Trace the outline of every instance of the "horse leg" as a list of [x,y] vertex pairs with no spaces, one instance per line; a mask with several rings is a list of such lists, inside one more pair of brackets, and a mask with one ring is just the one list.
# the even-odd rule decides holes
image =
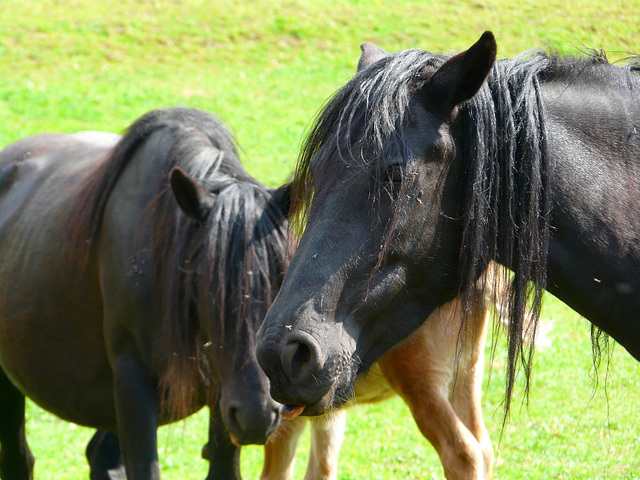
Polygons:
[[90,480],[126,480],[125,468],[118,437],[115,433],[111,432],[98,430],[91,439],[86,450],[86,455],[90,468]]
[[293,475],[295,453],[299,438],[303,432],[306,425],[306,417],[299,417],[292,420],[282,420],[275,432],[270,436],[264,448],[264,462],[260,480],[290,480]]
[[160,476],[157,448],[158,406],[157,390],[154,383],[146,372],[141,362],[135,353],[128,352],[118,355],[113,363],[114,381],[114,392],[117,417],[118,433],[128,480],[159,480]]
[[379,363],[385,376],[394,389],[399,393],[409,407],[419,429],[436,450],[442,463],[445,475],[448,480],[480,480],[485,478],[485,469],[482,449],[477,440],[456,414],[448,398],[449,384],[454,377],[453,362],[459,329],[447,308],[443,307],[435,312],[419,330],[380,359]]
[[452,406],[457,415],[467,428],[474,436],[480,445],[483,454],[485,478],[489,480],[493,478],[493,450],[492,443],[484,422],[481,405],[482,391],[482,382],[484,370],[484,351],[490,314],[488,306],[483,302],[478,302],[472,308],[471,314],[467,320],[467,325],[470,330],[467,341],[463,347],[463,355],[456,373],[451,399]]
[[211,407],[209,427],[209,440],[203,449],[202,456],[210,462],[207,480],[241,480],[240,469],[240,457],[241,447],[233,444],[230,436],[225,427],[219,407],[219,403]]
[[0,370],[0,478],[10,480],[32,480],[35,460],[28,446],[25,434],[25,397],[11,382],[1,368]]
[[336,480],[339,452],[343,440],[347,413],[346,409],[341,409],[320,417],[311,419],[311,448],[309,461],[307,470],[304,480]]

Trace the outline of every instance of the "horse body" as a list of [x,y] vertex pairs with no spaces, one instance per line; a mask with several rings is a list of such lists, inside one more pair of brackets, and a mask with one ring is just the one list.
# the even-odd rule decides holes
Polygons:
[[[115,428],[111,375],[102,332],[102,304],[96,266],[80,283],[74,280],[75,267],[63,254],[63,240],[69,236],[63,223],[50,220],[62,216],[74,196],[67,194],[88,162],[73,161],[74,155],[83,158],[97,158],[106,153],[107,148],[93,146],[71,136],[45,135],[22,140],[0,154],[0,168],[8,175],[3,179],[0,203],[3,218],[0,233],[0,251],[4,252],[0,273],[2,285],[0,344],[0,358],[2,367],[16,385],[44,408],[65,419],[85,425],[92,423],[98,428]],[[81,368],[69,369],[69,365],[76,365]]]
[[[232,139],[216,119],[195,110],[175,109],[152,112],[139,119],[114,148],[112,135],[89,132],[73,135],[44,135],[22,140],[0,152],[0,238],[2,295],[0,305],[0,364],[13,385],[7,387],[17,400],[7,415],[19,414],[25,395],[65,420],[108,431],[97,435],[87,453],[103,460],[114,444],[123,451],[107,469],[121,469],[123,457],[128,478],[158,478],[156,427],[183,418],[205,405],[211,406],[210,447],[212,458],[224,451],[223,465],[211,463],[210,479],[221,473],[238,479],[239,444],[264,442],[278,422],[277,404],[268,396],[268,383],[257,365],[251,342],[278,283],[284,259],[286,190],[267,189],[242,170]],[[1,428],[3,446],[0,467],[9,462],[5,428]]]
[[[639,281],[640,214],[637,203],[640,150],[637,134],[640,122],[639,79],[633,68],[615,67],[597,56],[586,59],[567,59],[539,54],[520,59],[495,61],[496,43],[489,31],[468,50],[452,57],[414,50],[394,54],[378,53],[327,105],[305,143],[294,182],[293,212],[301,213],[306,226],[280,291],[259,331],[257,349],[260,363],[270,379],[273,398],[306,415],[317,415],[345,403],[357,377],[393,346],[416,330],[429,314],[461,292],[466,297],[493,259],[514,271],[509,298],[509,345],[507,369],[507,412],[518,362],[522,360],[528,373],[531,360],[522,342],[530,325],[535,332],[543,290],[548,289],[620,343],[640,360]],[[528,297],[532,298],[532,321],[524,321]]]

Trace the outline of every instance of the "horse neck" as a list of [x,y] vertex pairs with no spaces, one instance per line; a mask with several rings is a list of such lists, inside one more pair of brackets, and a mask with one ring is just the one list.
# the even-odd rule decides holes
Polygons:
[[604,161],[614,168],[622,162],[629,167],[637,168],[640,159],[637,154],[640,147],[640,80],[640,75],[629,74],[627,86],[616,81],[600,78],[591,83],[572,83],[570,79],[557,80],[543,84],[541,90],[545,110],[547,126],[550,131],[548,136],[552,153],[555,146],[570,142],[573,149],[581,149],[581,155],[586,160],[598,156],[600,161]]
[[630,320],[640,308],[640,280],[636,277],[640,267],[640,235],[637,226],[640,221],[640,207],[636,199],[640,197],[640,105],[638,91],[618,84],[572,85],[562,82],[552,82],[543,87],[549,155],[553,166],[552,197],[552,232],[549,255],[549,290],[574,309],[622,343],[636,358],[640,358],[640,347],[629,344],[628,338],[640,338],[640,325],[635,328]]

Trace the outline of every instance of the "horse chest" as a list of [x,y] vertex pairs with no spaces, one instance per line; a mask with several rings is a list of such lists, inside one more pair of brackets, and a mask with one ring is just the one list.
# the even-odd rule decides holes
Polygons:
[[376,362],[366,375],[359,377],[355,384],[355,396],[350,403],[377,403],[388,399],[396,395],[395,392],[384,375],[380,366]]

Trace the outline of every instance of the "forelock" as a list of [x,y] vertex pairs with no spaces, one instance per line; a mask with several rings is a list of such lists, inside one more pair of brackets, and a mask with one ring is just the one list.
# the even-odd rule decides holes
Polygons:
[[388,158],[407,159],[410,155],[407,129],[410,117],[409,105],[416,88],[447,59],[447,55],[435,55],[426,51],[414,49],[390,54],[359,72],[329,100],[326,106],[320,113],[314,126],[309,133],[303,145],[296,169],[293,187],[292,210],[294,217],[298,214],[305,216],[312,197],[317,194],[313,185],[328,185],[346,168],[356,167],[374,175],[379,171],[383,161]]
[[[428,52],[414,49],[389,55],[358,73],[351,80],[331,101],[319,119],[318,125],[321,129],[311,134],[308,140],[315,142],[316,154],[322,149],[335,147],[337,151],[330,154],[328,159],[323,155],[317,155],[315,161],[340,161],[351,166],[365,165],[375,167],[381,159],[406,155],[404,149],[407,144],[405,137],[408,120],[409,104],[416,89],[445,60],[445,56],[436,56]],[[320,137],[313,137],[317,132]]]

